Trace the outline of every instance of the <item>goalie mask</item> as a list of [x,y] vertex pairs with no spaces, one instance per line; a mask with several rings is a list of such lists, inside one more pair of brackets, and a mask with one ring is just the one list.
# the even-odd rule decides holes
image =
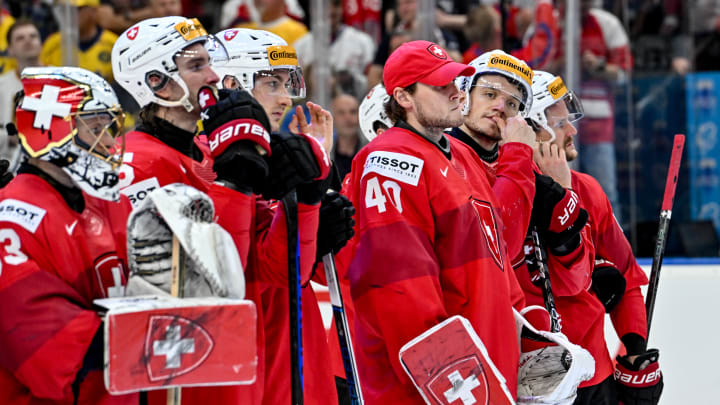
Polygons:
[[[463,110],[463,115],[468,115],[471,107],[471,101],[470,94],[473,87],[486,87],[494,91],[503,93],[507,96],[516,100],[518,105],[514,108],[516,112],[526,113],[530,108],[533,101],[532,94],[533,71],[525,62],[500,50],[494,50],[482,54],[468,64],[476,69],[472,76],[461,76],[456,79],[456,84],[459,90],[465,92],[466,98],[466,103]],[[519,98],[508,91],[491,82],[482,80],[482,75],[495,74],[504,77],[518,88],[522,94]]]
[[[179,66],[181,59],[189,64],[188,68],[194,75],[210,67],[210,53],[217,55],[224,54],[221,44],[209,35],[198,20],[177,16],[146,19],[134,25],[121,34],[112,48],[112,64],[114,79],[131,94],[141,107],[154,103],[167,107],[183,107],[190,113],[196,106],[196,94],[192,94],[180,74]],[[168,97],[160,97],[157,92],[167,88],[172,95]]]
[[119,200],[118,172],[124,147],[124,136],[121,136],[124,115],[114,92],[110,86],[103,78],[82,68],[69,67],[24,68],[21,78],[24,95],[17,105],[16,118],[19,139],[23,152],[27,157],[45,160],[62,168],[79,188],[88,194],[98,198],[114,201]]
[[377,136],[377,130],[380,125],[384,125],[387,129],[394,125],[385,112],[384,105],[390,98],[382,84],[378,84],[367,93],[359,107],[359,123],[362,135],[370,142]]
[[229,29],[217,33],[216,38],[222,45],[227,53],[220,52],[213,54],[213,66],[221,78],[219,88],[236,88],[240,87],[251,92],[255,88],[257,79],[264,76],[274,76],[274,72],[279,70],[288,73],[288,80],[284,83],[274,83],[275,88],[268,90],[275,95],[285,89],[291,98],[304,98],[306,94],[306,89],[301,67],[298,66],[297,54],[294,48],[290,46],[280,37],[267,31],[247,29]]
[[[574,92],[568,90],[561,77],[542,71],[536,71],[533,80],[532,90],[533,92],[533,99],[532,106],[526,114],[526,118],[530,120],[535,127],[540,127],[547,131],[551,136],[549,140],[543,139],[542,142],[552,142],[556,137],[555,129],[558,129],[565,125],[573,124],[584,116],[584,111],[580,99],[576,96]],[[564,104],[564,108],[554,108],[550,111],[550,107],[560,103]],[[554,113],[555,109],[559,112]]]

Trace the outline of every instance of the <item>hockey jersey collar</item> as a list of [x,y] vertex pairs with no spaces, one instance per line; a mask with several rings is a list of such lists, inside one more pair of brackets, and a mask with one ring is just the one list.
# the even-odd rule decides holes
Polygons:
[[149,134],[182,154],[191,158],[196,161],[201,162],[203,159],[203,153],[194,142],[195,132],[190,132],[175,126],[163,119],[155,117],[151,122],[143,122],[138,125],[137,130]]
[[460,129],[459,127],[453,128],[449,131],[449,135],[455,138],[464,143],[472,148],[481,159],[487,163],[494,163],[498,159],[499,155],[499,143],[495,145],[494,149],[487,150],[478,143],[469,135]]
[[451,155],[450,142],[444,134],[437,143],[431,140],[417,130],[409,124],[402,120],[398,120],[394,126],[407,130],[414,133],[418,135],[422,138],[429,142],[440,150],[445,156],[449,160],[451,159]]
[[23,163],[18,169],[18,174],[29,174],[37,176],[44,180],[58,192],[69,207],[74,211],[78,213],[82,213],[85,207],[85,203],[82,191],[76,187],[68,187],[60,183],[40,169],[27,163]]

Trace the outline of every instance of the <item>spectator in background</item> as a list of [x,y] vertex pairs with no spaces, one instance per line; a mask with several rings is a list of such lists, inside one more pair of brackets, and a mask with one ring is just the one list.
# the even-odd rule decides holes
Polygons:
[[[112,83],[113,79],[111,61],[111,52],[113,45],[117,39],[117,35],[110,31],[103,28],[98,24],[97,13],[99,5],[99,0],[70,0],[77,9],[77,17],[79,42],[78,47],[78,66],[96,73]],[[63,66],[63,52],[60,32],[56,32],[47,38],[43,47],[40,59],[44,65],[57,66]]]
[[360,135],[360,130],[358,116],[358,110],[359,104],[357,100],[354,96],[347,94],[340,94],[332,100],[331,110],[334,120],[335,140],[331,155],[340,175],[340,179],[344,179],[345,175],[349,173],[352,165],[352,161],[357,152],[365,145],[363,139]]
[[[580,44],[581,66],[581,90],[579,95],[582,101],[585,112],[584,118],[579,124],[579,133],[583,134],[578,139],[581,157],[580,162],[581,170],[595,178],[601,185],[611,203],[614,213],[620,222],[621,216],[617,186],[614,127],[615,121],[615,113],[613,87],[625,82],[628,73],[632,67],[632,57],[630,51],[628,37],[619,18],[600,8],[593,7],[593,0],[580,0],[581,33]],[[559,2],[560,15],[564,15],[565,7],[565,0]]]
[[149,0],[149,5],[152,10],[154,17],[159,17],[176,16],[183,15],[183,9],[181,0]]
[[39,30],[31,20],[19,19],[7,30],[8,56],[16,60],[16,67],[12,70],[6,72],[0,76],[0,122],[0,158],[11,160],[18,143],[17,137],[8,138],[5,125],[13,121],[15,106],[14,102],[15,94],[23,88],[20,79],[20,74],[25,67],[32,67],[41,66],[39,58],[42,47]]
[[291,47],[299,39],[307,34],[308,30],[306,26],[300,22],[290,18],[286,13],[286,9],[285,0],[253,0],[253,3],[259,15],[258,20],[244,22],[236,25],[237,28],[261,29],[275,34],[283,38]]
[[502,48],[502,38],[500,16],[498,12],[494,7],[483,5],[472,8],[467,15],[467,20],[463,30],[466,39],[470,45],[463,54],[463,63],[469,64],[474,59],[487,51]]
[[[146,2],[145,0],[106,0],[97,8],[97,21],[103,28],[111,31],[117,34],[121,33],[134,24],[145,19],[154,17],[156,12],[152,5],[153,1]],[[172,3],[176,2],[179,3],[179,0],[171,0]],[[156,2],[165,3],[161,0]]]
[[8,50],[7,35],[8,31],[15,21],[15,19],[3,8],[0,12],[0,74],[15,69],[15,61],[13,58],[8,56]]
[[[397,47],[418,37],[417,8],[418,0],[396,0],[395,6],[394,10],[389,11],[386,17],[386,26],[389,33],[384,36],[377,49],[373,63],[368,70],[368,88],[373,87],[381,82],[383,74],[383,67],[388,57]],[[462,60],[462,56],[460,52],[460,47],[457,38],[451,31],[436,27],[433,33],[431,40],[447,50],[448,54],[454,61],[458,61]]]
[[[365,72],[374,58],[376,47],[371,37],[367,34],[355,28],[343,24],[343,0],[330,0],[330,46],[328,54],[330,65],[334,72],[348,71],[352,76],[354,81],[354,93],[365,94],[367,83]],[[310,32],[298,40],[294,46],[298,54],[300,64],[304,69],[315,61],[315,54],[313,48],[313,34]]]

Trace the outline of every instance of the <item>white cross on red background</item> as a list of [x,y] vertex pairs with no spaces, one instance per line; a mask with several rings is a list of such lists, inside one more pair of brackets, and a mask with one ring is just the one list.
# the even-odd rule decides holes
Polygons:
[[33,123],[34,128],[50,130],[53,116],[55,116],[63,118],[69,114],[71,110],[71,104],[57,101],[60,93],[60,87],[51,85],[44,85],[42,91],[40,99],[26,96],[23,99],[21,107],[26,110],[35,112],[35,117]]
[[158,356],[166,356],[165,368],[180,368],[182,354],[189,353],[193,353],[195,349],[194,340],[189,338],[184,339],[180,339],[181,325],[171,325],[166,328],[166,339],[164,340],[153,342],[153,355]]
[[463,405],[471,405],[476,403],[477,401],[471,391],[480,385],[480,384],[475,375],[471,375],[467,378],[463,379],[459,371],[456,370],[448,375],[448,378],[454,387],[444,392],[445,397],[450,404],[459,399],[461,400]]

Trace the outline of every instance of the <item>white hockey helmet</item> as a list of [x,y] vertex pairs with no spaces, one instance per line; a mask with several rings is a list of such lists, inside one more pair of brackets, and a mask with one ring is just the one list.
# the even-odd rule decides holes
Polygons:
[[493,50],[482,54],[468,64],[475,68],[475,73],[471,76],[459,76],[456,80],[456,84],[458,88],[466,93],[466,103],[463,110],[463,115],[467,115],[470,111],[471,105],[470,93],[473,87],[480,76],[490,74],[499,74],[518,86],[522,94],[519,110],[524,114],[530,109],[532,102],[532,89],[533,71],[525,62],[500,50]]
[[[175,57],[190,45],[201,43],[214,55],[222,52],[214,48],[220,46],[207,32],[196,18],[190,19],[179,16],[146,19],[130,27],[117,38],[112,50],[112,64],[114,79],[135,98],[139,105],[143,107],[153,102],[166,107],[183,106],[188,112],[194,108],[189,99],[189,90],[179,75]],[[182,89],[184,95],[178,100],[169,100],[158,97],[155,92],[166,85],[169,80],[174,80]],[[154,90],[150,85],[149,78],[155,76],[163,81]]]
[[16,121],[20,143],[25,156],[50,162],[62,168],[83,191],[95,197],[113,201],[119,199],[118,173],[124,146],[122,131],[124,115],[114,92],[106,80],[94,73],[78,67],[35,67],[24,69],[21,76],[23,95],[16,108]]
[[377,136],[376,132],[378,123],[385,125],[388,129],[394,125],[385,112],[384,105],[391,97],[386,93],[383,84],[378,84],[370,90],[363,100],[359,107],[359,123],[362,135],[370,142]]
[[298,64],[297,54],[294,48],[288,45],[286,41],[277,35],[263,30],[243,29],[234,28],[218,32],[215,37],[222,45],[227,54],[226,56],[221,53],[213,54],[213,67],[220,77],[219,88],[223,88],[225,79],[229,77],[233,78],[246,90],[251,92],[254,87],[257,76],[277,69],[287,70],[290,80],[284,85],[291,98],[304,98],[306,94],[305,83],[301,68]]
[[548,124],[547,108],[559,102],[564,102],[569,114],[565,121],[565,117],[558,117],[560,121],[557,125],[566,122],[574,123],[584,116],[584,111],[580,100],[573,91],[568,90],[560,76],[556,76],[550,73],[542,71],[535,71],[532,88],[533,94],[533,99],[531,108],[526,112],[525,117],[531,120],[533,125],[539,126],[547,131],[552,137],[546,142],[552,142],[556,137],[553,126]]

